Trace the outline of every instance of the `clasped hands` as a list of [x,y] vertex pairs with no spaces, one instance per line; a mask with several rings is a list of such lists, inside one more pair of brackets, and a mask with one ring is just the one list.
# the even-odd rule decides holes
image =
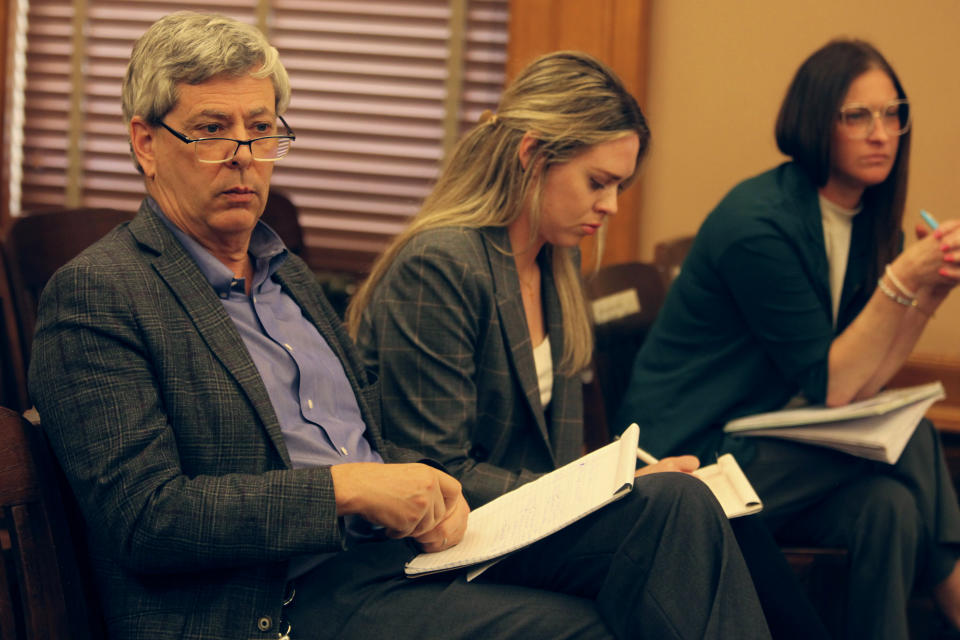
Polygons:
[[918,241],[907,248],[890,266],[896,274],[901,277],[908,287],[915,289],[918,293],[918,300],[923,307],[933,307],[924,309],[928,316],[943,299],[960,281],[960,219],[945,220],[934,232],[921,224],[916,226],[915,231]]
[[469,509],[458,481],[442,471],[423,464],[348,463],[330,467],[338,515],[359,515],[373,524],[382,526],[390,538],[414,538],[426,552],[439,551],[459,543],[465,534]]
[[916,236],[919,242],[907,249],[902,255],[914,251],[921,256],[911,256],[913,264],[926,262],[928,267],[942,278],[937,284],[945,284],[951,280],[954,284],[960,277],[960,219],[952,219],[942,222],[936,230],[932,231],[922,224],[918,224],[915,229]]

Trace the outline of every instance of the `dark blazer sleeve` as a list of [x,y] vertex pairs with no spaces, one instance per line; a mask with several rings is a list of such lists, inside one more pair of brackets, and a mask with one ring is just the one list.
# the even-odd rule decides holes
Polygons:
[[793,382],[810,402],[823,403],[826,395],[829,349],[835,336],[830,309],[828,274],[818,202],[813,192],[795,193],[800,187],[786,188],[780,180],[774,186],[750,182],[734,190],[717,208],[703,228],[704,241],[711,249],[714,268],[752,340],[760,347],[784,379]]
[[553,468],[548,445],[534,426],[530,407],[516,376],[503,333],[487,248],[476,230],[449,229],[420,235],[404,248],[378,286],[358,333],[358,344],[368,366],[378,371],[382,387],[383,431],[386,439],[440,461],[461,483],[469,503],[475,507],[525,483]]
[[[30,387],[46,431],[92,529],[94,547],[107,550],[123,567],[136,572],[186,572],[288,559],[293,556],[342,548],[329,468],[287,469],[272,410],[255,409],[270,404],[253,364],[212,290],[199,285],[186,296],[179,295],[157,274],[161,267],[144,259],[127,230],[120,230],[57,273],[43,292],[30,372]],[[197,283],[198,271],[181,258],[163,267],[183,282]],[[217,341],[229,347],[218,352],[210,347]]]

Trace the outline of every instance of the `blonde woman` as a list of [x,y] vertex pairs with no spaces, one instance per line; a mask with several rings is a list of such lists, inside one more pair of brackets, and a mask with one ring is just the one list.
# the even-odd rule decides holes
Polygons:
[[616,212],[617,194],[632,180],[649,141],[649,131],[638,105],[613,74],[599,62],[580,53],[560,52],[536,60],[505,92],[497,115],[490,114],[461,141],[418,215],[380,258],[348,308],[347,323],[371,367],[380,371],[387,438],[412,445],[441,462],[462,481],[468,502],[477,506],[579,456],[582,448],[582,406],[578,373],[590,362],[593,334],[580,285],[577,245],[583,237],[600,233],[606,218]]
[[[528,66],[504,92],[497,114],[486,114],[459,144],[419,213],[383,254],[348,308],[347,322],[368,366],[380,375],[385,438],[439,460],[460,481],[469,504],[474,508],[581,455],[583,439],[582,391],[579,375],[592,357],[592,330],[581,287],[578,245],[583,238],[603,233],[606,219],[617,212],[617,195],[632,182],[651,138],[645,119],[635,100],[605,65],[582,53],[560,52],[543,56]],[[733,527],[758,587],[771,630],[788,629],[797,637],[819,637],[822,629],[767,532],[756,521],[742,520]],[[642,471],[691,471],[699,464],[693,456],[678,456]]]

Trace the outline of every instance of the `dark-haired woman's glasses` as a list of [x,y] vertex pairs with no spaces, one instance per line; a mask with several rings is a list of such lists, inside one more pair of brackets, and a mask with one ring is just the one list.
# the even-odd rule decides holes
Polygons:
[[876,109],[864,104],[852,103],[841,106],[839,114],[844,133],[851,139],[864,139],[872,134],[878,121],[886,133],[891,136],[899,136],[907,132],[910,127],[910,112],[908,100],[894,100]]

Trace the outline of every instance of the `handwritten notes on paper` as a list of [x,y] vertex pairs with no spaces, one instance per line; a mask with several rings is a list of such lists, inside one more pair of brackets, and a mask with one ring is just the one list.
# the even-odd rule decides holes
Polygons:
[[470,513],[466,533],[459,545],[434,553],[422,553],[406,564],[405,572],[409,576],[422,575],[486,562],[522,548],[559,530],[626,494],[632,488],[638,432],[635,427],[626,431],[620,439],[583,457],[495,499]]

